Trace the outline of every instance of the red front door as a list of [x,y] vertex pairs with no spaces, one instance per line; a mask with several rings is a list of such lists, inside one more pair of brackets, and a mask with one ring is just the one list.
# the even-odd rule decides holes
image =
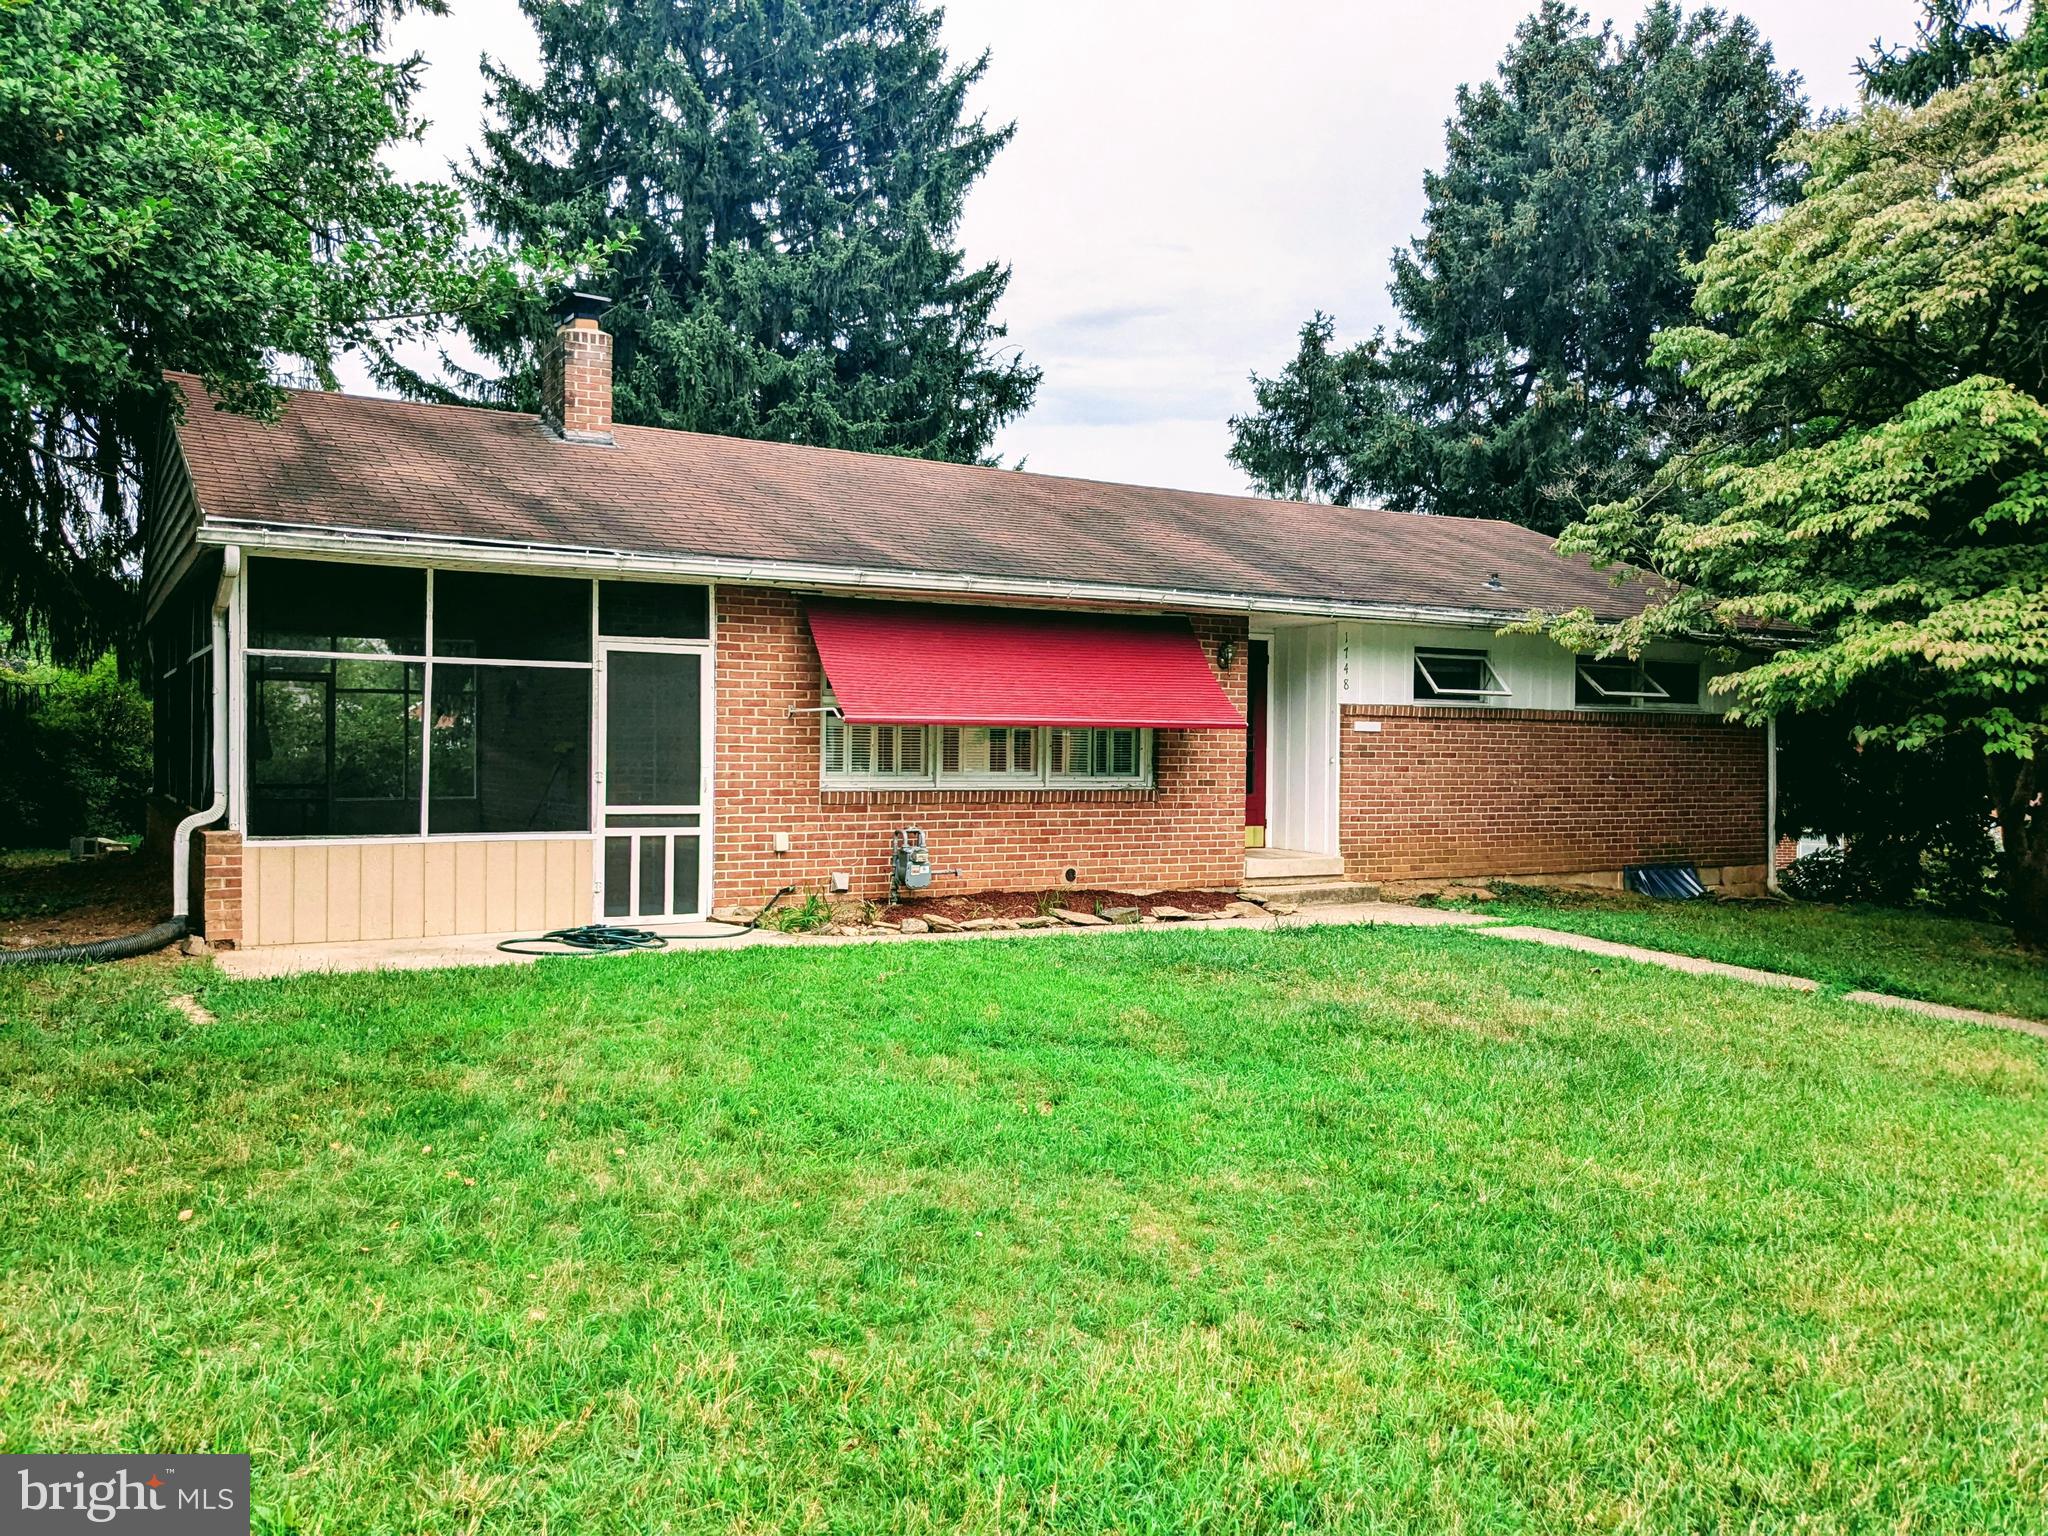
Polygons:
[[1267,755],[1269,647],[1265,640],[1250,640],[1247,651],[1248,671],[1246,790],[1245,813],[1247,847],[1265,847],[1265,833],[1267,794]]

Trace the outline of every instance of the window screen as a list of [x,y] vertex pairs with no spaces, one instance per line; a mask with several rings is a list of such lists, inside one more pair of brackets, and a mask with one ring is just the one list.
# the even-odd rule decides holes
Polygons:
[[709,637],[709,589],[703,586],[669,583],[607,581],[599,583],[599,629],[607,636],[649,638],[702,639]]
[[1143,772],[1143,733],[1135,728],[1083,729],[1058,728],[1048,732],[1048,772],[1053,778],[1134,779]]
[[866,778],[930,778],[930,765],[927,748],[929,733],[925,727],[886,725],[851,725],[832,715],[825,716],[823,768],[826,774]]
[[[590,824],[593,580],[391,567],[257,557],[250,565],[247,718],[250,766],[250,832],[259,837],[402,836],[588,831]],[[187,694],[186,718],[207,707]]]
[[821,728],[821,768],[827,788],[836,780],[857,784],[881,780],[942,786],[950,782],[1027,786],[1074,782],[1146,784],[1152,779],[1151,732],[1135,728],[938,727],[903,725],[854,725],[826,713]]
[[703,657],[696,653],[613,651],[606,660],[606,801],[611,806],[695,806],[701,800],[702,682]]
[[1039,773],[1036,729],[1015,727],[945,727],[940,730],[939,777],[1036,777]]
[[428,766],[430,834],[588,831],[590,673],[579,669],[463,665],[437,661],[434,671]]
[[425,570],[337,563],[259,558],[251,562],[249,581],[249,644],[253,648],[419,656],[425,651],[426,579]]
[[603,888],[604,914],[609,918],[631,916],[631,899],[630,880],[633,852],[633,839],[627,835],[605,838]]
[[190,802],[195,808],[209,803],[213,795],[212,718],[214,703],[212,681],[212,655],[210,650],[188,662],[183,674],[187,696],[186,713],[187,720],[185,780],[190,787]]
[[434,654],[438,657],[472,657],[518,660],[589,661],[591,657],[591,587],[587,580],[437,571],[434,582]]
[[150,637],[155,788],[189,807],[205,805],[212,796],[212,657],[211,584],[196,579],[170,600]]
[[249,824],[256,836],[388,835],[419,831],[419,738],[425,670],[417,663],[256,656],[249,659]]
[[186,786],[179,782],[180,775],[173,755],[175,742],[180,754],[185,740],[183,677],[178,663],[165,663],[166,647],[160,628],[152,634],[152,706],[153,788],[158,794],[182,797]]

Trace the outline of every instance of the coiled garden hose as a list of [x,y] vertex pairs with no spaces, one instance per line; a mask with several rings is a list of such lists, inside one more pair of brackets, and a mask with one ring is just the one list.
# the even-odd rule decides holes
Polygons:
[[552,955],[560,951],[530,947],[549,944],[565,946],[570,953],[611,953],[632,950],[652,950],[666,947],[667,941],[663,936],[647,930],[598,924],[591,924],[555,930],[537,936],[515,938],[502,941],[496,946],[502,952],[541,956]]
[[[645,929],[618,927],[602,924],[591,924],[551,931],[540,936],[515,938],[502,941],[495,947],[506,953],[545,957],[563,954],[599,954],[638,950],[656,950],[666,948],[669,942],[667,937]],[[728,927],[724,932],[690,936],[700,940],[718,940],[738,937],[757,928],[768,913],[783,897],[793,893],[794,886],[787,886],[776,892],[746,924]],[[562,950],[529,947],[543,944],[564,945]]]

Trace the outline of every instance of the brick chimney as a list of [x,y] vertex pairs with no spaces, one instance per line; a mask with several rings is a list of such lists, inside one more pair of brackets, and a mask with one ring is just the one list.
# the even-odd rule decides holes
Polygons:
[[614,442],[612,414],[612,337],[598,326],[598,317],[611,303],[606,296],[574,291],[565,296],[554,340],[543,358],[541,378],[541,414],[544,425],[568,442],[610,444]]

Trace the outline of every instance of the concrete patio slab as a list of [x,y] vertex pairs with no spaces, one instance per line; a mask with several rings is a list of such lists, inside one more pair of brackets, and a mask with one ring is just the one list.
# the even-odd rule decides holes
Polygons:
[[[1413,927],[1472,927],[1487,921],[1481,915],[1376,902],[1306,908],[1287,915],[1154,924],[917,934],[791,935],[764,929],[734,933],[729,924],[651,925],[671,941],[664,953],[751,947],[1030,940],[1063,935],[1103,935],[1139,932],[1293,928],[1332,925],[1379,925]],[[499,950],[499,942],[532,935],[498,934],[422,940],[392,940],[267,947],[218,952],[214,959],[224,973],[238,979],[272,978],[298,974],[398,970],[406,971],[532,963],[536,956]]]
[[[319,972],[405,971],[526,964],[544,956],[499,950],[499,943],[513,940],[534,941],[530,932],[425,939],[377,940],[259,947],[215,952],[214,961],[224,974],[239,979],[260,979]],[[671,939],[671,949],[714,944],[789,942],[782,935],[755,931],[733,938],[715,938],[730,931],[729,925],[698,923],[650,927]],[[600,955],[585,955],[581,958],[607,958]],[[564,956],[578,953],[564,949]]]

